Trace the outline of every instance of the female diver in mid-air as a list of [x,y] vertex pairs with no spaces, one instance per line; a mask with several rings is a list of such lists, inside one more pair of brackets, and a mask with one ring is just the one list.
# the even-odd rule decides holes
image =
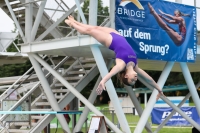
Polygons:
[[[188,14],[184,14],[178,10],[175,10],[174,12],[174,16],[173,16],[169,14],[164,13],[163,11],[159,10],[160,14],[157,14],[157,13],[151,5],[152,4],[148,3],[148,6],[150,10],[150,12],[154,17],[161,28],[166,31],[169,36],[177,46],[181,46],[184,41],[186,37],[186,24],[184,18],[181,16],[185,16],[190,17],[190,15]],[[179,28],[179,33],[178,33],[172,28],[163,21],[167,21],[165,22],[173,24],[178,24]]]
[[100,95],[105,88],[105,83],[114,75],[118,73],[119,80],[124,84],[130,86],[134,85],[137,80],[137,74],[146,81],[152,86],[158,90],[157,100],[160,96],[160,94],[163,94],[160,88],[152,78],[144,71],[138,67],[138,64],[136,55],[134,51],[124,37],[120,35],[117,31],[111,28],[105,27],[87,25],[76,21],[72,16],[70,16],[64,21],[71,27],[72,27],[82,34],[87,34],[92,36],[93,37],[99,42],[108,48],[114,51],[116,56],[116,64],[111,70],[101,81],[97,89],[97,94]]

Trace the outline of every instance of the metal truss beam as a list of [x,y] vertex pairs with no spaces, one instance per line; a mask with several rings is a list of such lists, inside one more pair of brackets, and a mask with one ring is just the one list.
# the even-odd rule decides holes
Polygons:
[[[53,24],[43,33],[36,39],[36,41],[40,41],[47,35],[57,26],[65,19],[68,17],[66,16],[68,16],[76,9],[76,5],[75,5],[67,12],[59,19]],[[81,0],[80,3],[84,2],[86,0]]]
[[[81,130],[82,127],[84,123],[87,118],[89,111],[90,111],[88,107],[85,107],[82,114],[81,115],[79,120],[77,124],[74,129],[73,133],[75,133]],[[89,102],[93,104],[96,99],[97,96],[96,89],[98,86],[102,78],[100,77],[102,76],[99,76],[91,93],[88,99]],[[109,70],[112,64],[113,64],[113,60],[111,60],[108,64],[107,66]]]
[[[75,0],[75,2],[78,9],[78,12],[79,12],[80,16],[84,24],[87,24],[87,22],[86,19],[82,10],[82,9],[80,5],[81,5],[80,3],[79,0]],[[91,11],[91,8],[90,8]],[[93,7],[93,8],[95,8]],[[96,14],[94,13],[94,14]],[[94,16],[95,16],[95,15]]]
[[[102,116],[103,116],[103,114],[95,108],[93,104],[92,104],[86,99],[73,87],[59,74],[50,67],[52,66],[50,66],[38,56],[34,54],[28,54],[33,57],[41,64],[54,76],[67,88],[78,98],[86,105],[87,105],[87,107],[97,115]],[[109,121],[109,119],[105,117],[106,122],[114,131],[118,133],[122,133],[113,123]],[[66,103],[65,104],[66,106]]]
[[[78,122],[75,127],[73,133],[75,133],[81,130],[82,127],[87,118],[89,111],[90,111],[88,107],[86,106],[85,106],[83,111],[80,117]],[[100,83],[101,79],[102,79],[101,76],[99,76],[95,85],[88,99],[89,102],[93,104],[96,99],[97,96],[96,89],[97,88],[99,83]]]
[[[127,121],[124,114],[120,103],[118,99],[118,97],[114,88],[114,86],[111,80],[111,79],[107,81],[105,85],[107,89],[107,91],[112,102],[117,116],[123,131],[127,133],[130,133],[131,132]],[[101,75],[103,78],[108,72],[108,70],[106,66],[103,58],[101,52],[100,53],[99,47],[95,46],[91,46],[91,48],[93,55],[95,59]]]
[[[34,90],[42,83],[40,81],[36,83],[32,88],[33,89],[31,89],[16,103],[14,104],[16,105],[11,106],[13,107],[8,110],[11,111],[17,108],[17,106],[18,106],[25,100],[34,92],[32,91],[36,91]],[[65,57],[58,65],[57,63],[57,67],[56,65],[53,69],[57,70],[62,64],[63,66],[64,61],[65,63],[66,61],[68,58],[69,57]],[[1,122],[2,121],[8,116],[4,115],[0,117]],[[46,76],[47,79],[51,74],[49,72]],[[1,100],[6,97],[7,95],[4,97],[4,95],[1,95],[1,99],[2,98]],[[14,86],[20,79],[19,77],[19,80],[17,80],[14,84]],[[28,71],[30,72],[32,69],[31,67]],[[24,74],[21,78],[26,75]],[[28,73],[27,71],[26,74]]]
[[43,15],[45,5],[46,5],[47,0],[45,0],[41,2],[37,15],[35,19],[35,20],[31,33],[31,40],[32,42],[35,38],[39,25]]
[[[168,99],[163,96],[160,97],[170,106],[176,111],[180,114],[187,120],[195,127],[199,130],[200,130],[200,128],[196,122],[190,118],[182,111],[178,108],[178,107],[182,105],[181,104],[177,107],[169,101]],[[195,88],[195,92],[194,89],[193,82],[190,74],[188,74],[189,72],[189,70],[185,68],[184,64],[179,64],[182,65],[182,70],[184,74],[184,76],[188,85],[190,85],[189,87],[192,93],[197,93]],[[145,118],[141,119],[140,120],[136,128],[134,132],[137,133],[141,133],[142,131],[144,126],[140,123],[141,121],[143,122],[148,121],[143,119]],[[140,81],[146,85],[146,86],[152,90],[153,90],[153,87],[150,85],[139,76],[140,77],[138,77]],[[154,102],[153,104],[151,100],[152,99],[150,99],[148,104],[145,110],[149,110],[149,108],[152,109],[149,107],[147,107],[151,105],[153,109]],[[144,116],[148,118],[150,114],[146,114],[146,112],[144,112],[142,116]],[[185,99],[185,100],[190,97],[189,96],[188,94]],[[199,98],[197,97],[196,99],[198,103]],[[157,130],[159,131],[161,127],[160,126]],[[167,77],[169,76],[166,74],[162,74],[165,75]],[[192,94],[192,96],[194,95],[195,97],[195,94]],[[154,98],[154,100],[156,96],[155,94]],[[161,78],[160,78],[158,82],[159,82]],[[189,79],[186,78],[190,77],[189,78]],[[187,66],[186,63],[185,65]],[[187,82],[192,82],[190,83]],[[143,127],[141,127],[142,125]]]
[[[26,4],[25,11],[25,36],[28,44],[29,43],[31,42],[31,34],[33,19],[33,5],[32,4],[28,4],[27,6]],[[24,0],[27,2],[25,3],[33,2],[33,0]]]
[[[156,89],[154,89],[147,105],[143,112],[143,113],[135,129],[134,133],[141,133],[144,128],[144,127],[147,122],[151,112],[153,108],[156,101],[156,98],[155,97],[157,96],[158,92]],[[163,88],[164,84],[165,83],[170,72],[174,64],[174,62],[168,62],[165,67],[157,83],[160,88]],[[140,81],[142,80],[141,78]]]
[[61,38],[50,40],[43,41],[37,42],[31,42],[30,45],[23,45],[22,43],[21,51],[26,52],[38,52],[47,50],[56,49],[62,49],[68,47],[68,48],[72,47],[87,46],[88,46],[94,42],[90,41],[92,40],[90,36],[84,35],[79,35],[81,36],[76,37],[78,36],[72,37]]
[[[52,21],[49,20],[49,17],[44,11],[42,17],[41,21],[41,25],[47,29],[52,25]],[[56,28],[55,28],[49,33],[55,38],[59,38],[63,37],[63,34]],[[36,3],[33,3],[33,16],[36,17],[37,17],[38,11],[37,7],[38,9],[38,7]],[[20,0],[21,3],[25,3],[25,0]]]
[[[143,112],[143,111],[142,107],[141,107],[139,102],[136,96],[134,91],[133,91],[132,87],[128,86],[125,86],[126,92],[127,90],[129,97],[130,95],[131,100],[137,111],[140,117],[141,117],[141,116]],[[147,122],[145,126],[146,129],[148,133],[151,133],[152,132],[150,124]]]
[[[199,123],[197,123],[187,115],[175,105],[168,99],[164,96],[161,95],[160,98],[164,101],[171,107],[175,110],[188,121],[196,128],[199,130],[200,130],[200,128],[198,124]],[[146,85],[149,89],[154,90],[154,88],[143,79],[139,76],[138,78],[144,85],[145,83],[145,87]],[[135,129],[134,133],[141,133],[143,128],[142,128],[138,130]]]
[[[116,112],[117,117],[122,128],[122,131],[127,133],[131,133],[129,126],[123,111],[119,101],[113,84],[111,79],[109,79],[105,84],[109,96]],[[101,75],[102,77],[106,76],[107,73],[108,75],[108,70],[105,63],[101,52],[98,46],[94,45],[90,46],[92,52],[95,59]],[[89,20],[89,24],[92,25],[97,25],[97,14],[98,0],[90,0]],[[95,42],[97,43],[98,42],[94,40],[94,42]]]
[[[38,77],[41,82],[41,84],[43,87],[45,93],[50,104],[54,111],[61,111],[61,109],[58,104],[57,101],[54,96],[53,92],[52,92],[49,84],[38,62],[33,58],[32,54],[28,54],[29,56],[29,58],[35,70]],[[62,127],[62,129],[66,132],[71,133],[70,129],[65,119],[62,115],[57,114],[56,116],[58,119]]]
[[[168,121],[176,112],[174,109],[170,114],[170,115],[165,118],[165,119],[158,127],[154,132],[155,133],[157,133],[161,130],[159,129],[163,129],[162,128]],[[188,93],[185,97],[177,107],[180,108],[185,102],[185,101],[191,97],[191,93]],[[200,81],[196,84],[195,88],[196,87],[197,90],[200,86]]]
[[10,4],[8,0],[5,0],[5,2],[10,12],[14,22],[15,22],[15,24],[21,36],[23,41],[24,41],[25,44],[26,42],[26,40],[23,32],[18,21],[17,20],[17,19],[14,13]]
[[[79,82],[75,89],[79,92],[81,92],[84,87],[96,76],[99,72],[97,68],[98,67],[94,67],[91,71],[91,72],[86,75],[85,75],[84,79]],[[31,129],[31,133],[35,133],[39,132],[46,127],[49,122],[51,122],[51,120],[56,116],[54,115],[47,115],[43,120],[38,123],[36,127],[34,127]],[[73,94],[74,93],[69,92],[66,97],[62,99],[62,100],[58,102],[61,109],[62,108],[63,108],[72,101],[75,97]],[[56,83],[57,78],[55,81]]]
[[196,88],[194,84],[194,82],[191,76],[190,72],[186,63],[184,62],[180,62],[180,66],[182,70],[183,74],[184,77],[188,87],[192,96],[192,98],[195,104],[197,111],[200,117],[200,106],[199,102],[200,104],[200,99],[198,94],[196,90]]

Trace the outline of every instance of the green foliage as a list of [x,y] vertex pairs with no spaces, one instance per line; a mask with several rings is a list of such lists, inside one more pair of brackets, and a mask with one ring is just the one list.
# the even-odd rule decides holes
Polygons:
[[[97,25],[99,25],[103,22],[107,15],[108,16],[109,14],[109,9],[106,5],[106,7],[103,7],[103,5],[102,0],[98,0],[98,9],[97,13],[99,16],[97,18]],[[89,20],[89,0],[85,0],[82,7],[82,10],[85,16],[87,23]],[[61,32],[65,35],[67,35],[71,30],[71,28],[60,28]],[[66,27],[66,25],[64,21],[58,26],[62,27]],[[74,12],[74,13],[70,15],[74,16],[75,20],[77,17],[77,12]]]
[[[30,62],[30,61],[25,62],[27,63],[17,64],[6,64],[2,66],[0,66],[0,77],[5,77],[18,76],[22,75],[32,66]],[[7,52],[18,52],[18,51],[14,44],[12,44],[7,48]],[[22,43],[22,41],[20,37],[18,38],[14,41],[15,44]],[[17,29],[15,24],[14,23],[15,29],[11,32],[16,33]],[[20,48],[20,46],[16,46],[18,47],[19,50]]]
[[[97,25],[99,25],[103,22],[105,17],[109,15],[109,8],[107,7],[103,7],[103,5],[102,0],[98,0],[98,6],[97,15],[99,15],[101,16],[98,16],[97,23]],[[88,17],[89,11],[89,0],[85,0],[87,1],[84,1],[84,4],[82,8],[83,11],[88,22],[89,16]]]
[[7,52],[18,52],[18,51],[14,45],[13,43],[12,45],[11,45],[7,48]]
[[[7,52],[19,52],[13,43],[7,48]],[[20,38],[18,41],[18,37],[14,42],[16,45],[20,43],[22,42],[19,42]],[[20,46],[16,46],[18,47],[19,50],[20,48]]]
[[22,64],[12,64],[1,66],[0,67],[0,77],[5,77],[18,76],[22,75],[32,66],[30,62],[28,60],[26,63]]

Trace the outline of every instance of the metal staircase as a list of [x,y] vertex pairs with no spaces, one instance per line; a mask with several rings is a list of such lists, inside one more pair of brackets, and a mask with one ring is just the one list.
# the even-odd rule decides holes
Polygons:
[[[26,3],[25,5],[25,0],[9,0],[9,2],[14,13],[19,23],[21,28],[23,31],[24,33],[25,27],[25,9]],[[42,16],[42,21],[41,19],[40,25],[38,29],[37,36],[45,30],[43,29],[48,29],[54,22],[49,16],[48,14],[44,12]],[[57,28],[52,29],[52,33],[51,31],[50,33],[53,38],[59,38],[64,36],[63,35],[60,31],[59,28],[55,27]],[[3,11],[12,19],[11,13],[10,13],[8,8],[4,0],[3,0],[1,1],[0,2],[0,6]],[[35,1],[33,4],[33,17],[35,18],[37,14],[39,7],[39,6]],[[52,39],[52,38],[48,38],[48,39]]]
[[[73,62],[67,69],[63,69],[61,75],[73,86],[78,90],[80,91],[98,74],[98,70],[94,59],[80,58],[79,58]],[[39,132],[56,116],[54,115],[46,115],[40,114],[42,115],[31,115],[31,120],[28,122],[10,122],[8,127],[5,123],[5,118],[10,115],[3,115],[0,119],[4,123],[5,127],[4,128],[1,132],[5,132],[14,133],[35,132]],[[28,95],[23,95],[19,100],[13,107],[15,107],[20,106],[20,105],[27,97],[34,96],[36,92],[38,94],[39,94],[31,103],[31,111],[51,111],[52,109],[44,92],[42,91],[41,86],[38,82],[34,82],[24,85],[25,87],[30,86],[27,88],[32,88],[27,90],[26,89]],[[74,95],[69,92],[67,88],[66,88],[60,83],[55,79],[50,76],[53,79],[50,86],[52,91],[56,98],[61,109],[67,104],[74,98]],[[7,95],[7,93],[3,93],[0,97],[3,102],[3,98],[7,98],[3,95]],[[23,93],[22,88],[19,87],[19,88],[15,91]],[[14,108],[9,109],[14,111]],[[64,62],[60,63],[63,64]],[[20,93],[17,94],[20,95]],[[33,77],[35,76],[34,74]],[[34,93],[29,93],[32,92]]]
[[[28,100],[31,101],[30,108],[31,111],[52,111],[51,105],[48,101],[47,97],[32,67],[25,74],[20,77],[16,77],[2,78],[0,80],[5,82],[0,82],[0,86],[5,85],[11,85],[0,97],[1,102],[9,97],[11,91],[9,90],[17,91],[18,98],[16,103],[8,111],[13,111],[14,110]],[[48,56],[50,57],[47,60],[54,68],[56,70],[77,90],[80,92],[99,72],[96,64],[94,58],[74,57],[66,57],[62,60]],[[25,122],[19,121],[6,122],[6,118],[10,115],[3,114],[0,118],[0,124],[3,128],[0,132],[3,133],[37,133],[41,132],[51,121],[55,116],[55,115],[46,114],[30,115],[30,120]],[[64,36],[61,32],[58,26],[52,26],[58,22],[54,22],[50,16],[44,11],[39,26],[36,36],[37,39],[34,41],[39,41],[47,39],[60,38]],[[45,73],[50,85],[51,90],[55,97],[61,110],[76,97],[56,79],[49,73],[44,70],[44,74]],[[0,2],[0,7],[6,14],[12,18],[12,14],[7,6],[5,2],[8,1],[10,5],[20,27],[23,33],[25,33],[25,6],[28,4],[23,0],[4,0]],[[32,3],[33,7],[33,19],[36,19],[37,13],[39,9],[38,1],[35,1]],[[74,12],[76,6],[71,7],[71,9],[61,0],[62,3],[65,7],[64,11],[70,14]],[[44,29],[51,29],[50,36],[44,38]],[[61,66],[66,63],[69,67],[65,70]],[[74,29],[67,36],[74,36]],[[109,24],[109,19],[106,19],[103,25]],[[85,0],[81,0],[82,3]]]

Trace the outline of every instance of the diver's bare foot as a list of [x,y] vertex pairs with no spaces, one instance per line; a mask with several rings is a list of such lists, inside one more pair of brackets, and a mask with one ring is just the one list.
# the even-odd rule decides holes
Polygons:
[[67,24],[71,27],[72,27],[72,22],[70,20],[66,19],[65,22]]
[[155,12],[154,8],[152,7],[150,3],[148,3],[148,8],[149,6],[150,12],[151,14]]
[[68,15],[68,19],[73,22],[75,21],[74,17],[70,15],[69,17]]

